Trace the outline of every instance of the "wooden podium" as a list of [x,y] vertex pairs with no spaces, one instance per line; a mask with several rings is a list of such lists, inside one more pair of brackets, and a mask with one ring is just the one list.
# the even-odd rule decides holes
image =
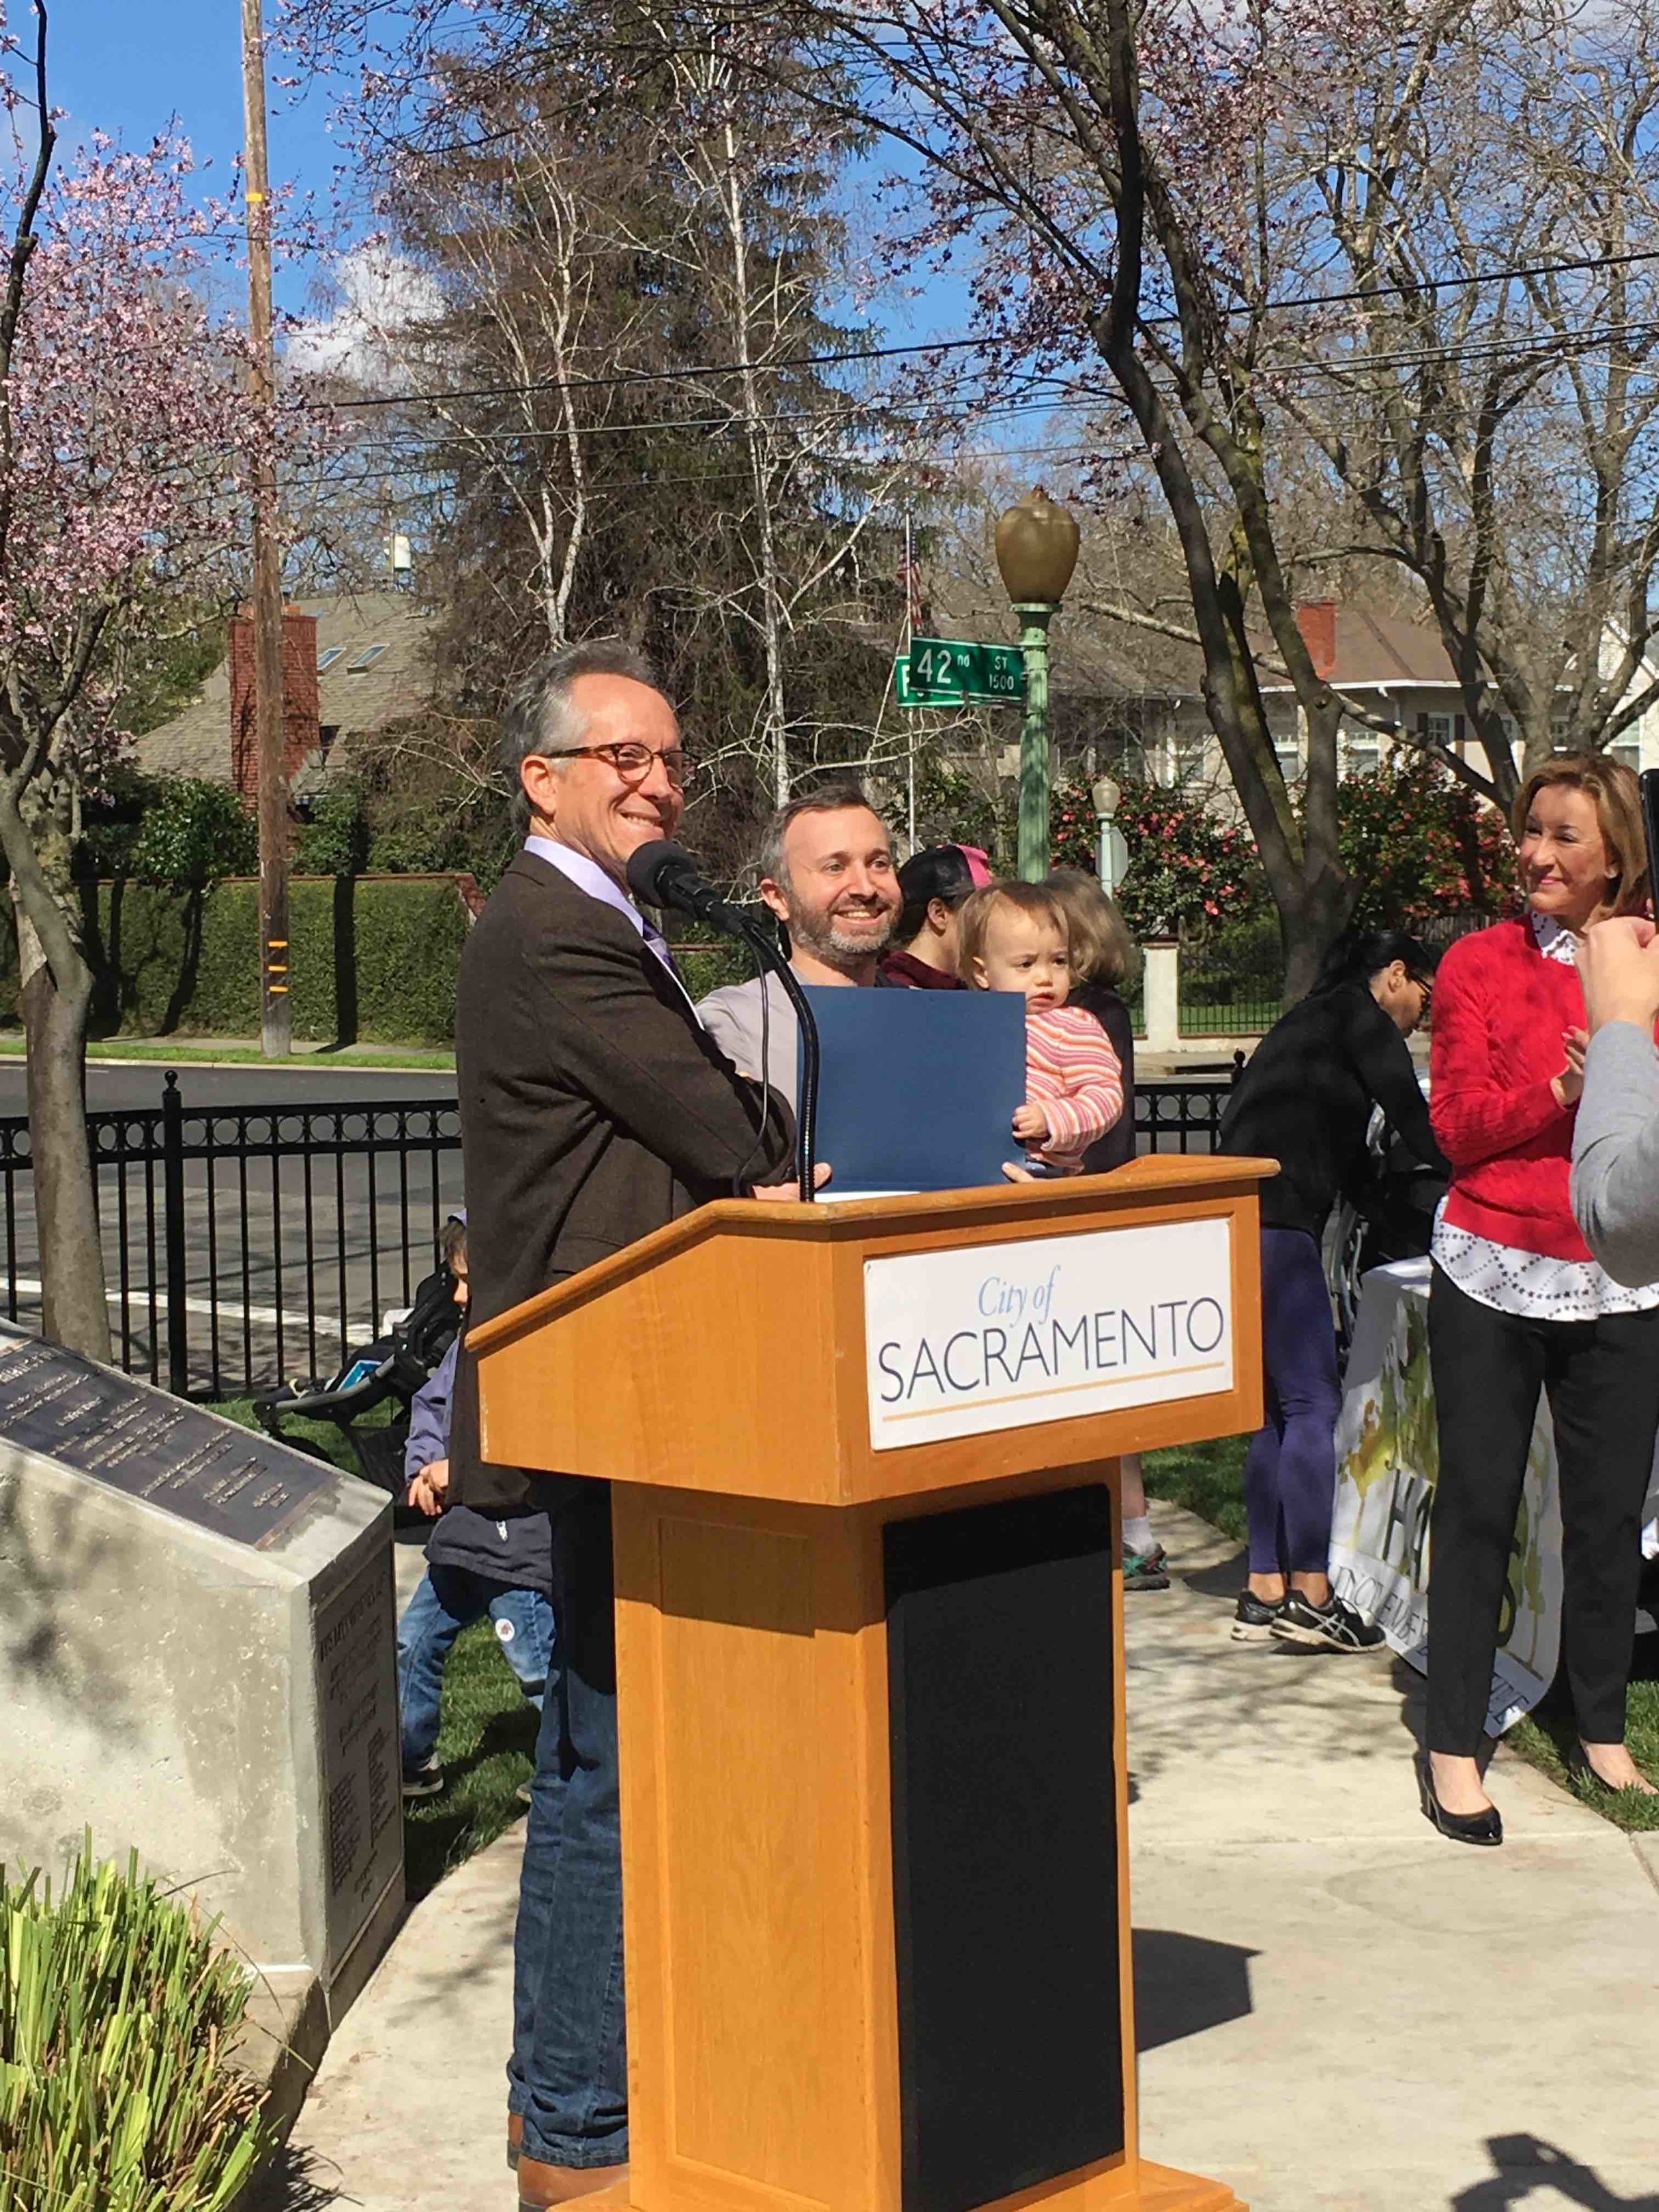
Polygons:
[[1042,2205],[1063,2212],[1237,2212],[1229,2188],[1142,2160],[1136,2142],[1117,1453],[1253,1429],[1261,1416],[1256,1182],[1273,1163],[1157,1156],[1104,1177],[808,1206],[732,1200],[708,1205],[475,1331],[486,1458],[612,1480],[632,2161],[626,2180],[588,2203],[655,2212],[959,2212]]

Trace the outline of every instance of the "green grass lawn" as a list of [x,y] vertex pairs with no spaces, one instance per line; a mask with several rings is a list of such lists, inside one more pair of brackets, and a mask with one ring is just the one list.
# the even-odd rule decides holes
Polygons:
[[[446,1666],[437,1755],[448,1779],[443,1794],[404,1806],[405,1889],[410,1903],[425,1895],[447,1872],[497,1838],[525,1809],[515,1796],[519,1784],[530,1778],[539,1716],[526,1702],[487,1620],[462,1632]],[[356,1473],[349,1446],[331,1424],[292,1421],[286,1425],[349,1473]],[[256,1426],[250,1399],[222,1401],[215,1409],[246,1426]]]
[[411,1903],[425,1894],[449,1871],[501,1835],[525,1810],[515,1792],[532,1776],[539,1714],[527,1702],[500,1648],[488,1620],[463,1632],[452,1650],[445,1672],[437,1756],[447,1778],[442,1795],[404,1807],[405,1890]]
[[1246,1538],[1243,1479],[1246,1437],[1233,1437],[1192,1445],[1179,1446],[1143,1455],[1143,1468],[1147,1493],[1184,1508],[1242,1544]]
[[[1190,1510],[1237,1541],[1246,1535],[1242,1474],[1247,1438],[1236,1437],[1146,1455],[1144,1462],[1147,1492]],[[1517,1753],[1595,1811],[1626,1830],[1659,1830],[1659,1801],[1634,1792],[1616,1794],[1568,1778],[1564,1755],[1574,1741],[1571,1708],[1563,1678],[1559,1678],[1535,1711],[1510,1730],[1505,1741]],[[1627,1739],[1636,1760],[1659,1782],[1659,1634],[1641,1637],[1637,1642],[1629,1702]]]

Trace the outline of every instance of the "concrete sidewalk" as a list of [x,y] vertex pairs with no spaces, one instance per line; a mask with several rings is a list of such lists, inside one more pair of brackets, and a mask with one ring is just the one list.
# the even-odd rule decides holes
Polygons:
[[1180,1577],[1169,1595],[1129,1601],[1133,1887],[1141,2034],[1141,2146],[1151,2158],[1226,2179],[1256,2212],[1501,2212],[1514,2205],[1659,2212],[1659,2133],[1653,2082],[1659,2032],[1659,1890],[1633,1841],[1500,1750],[1490,1781],[1506,1821],[1504,1848],[1488,1852],[1446,1842],[1421,1817],[1411,1763],[1421,1681],[1399,1662],[1232,1647],[1226,1629],[1243,1562],[1200,1522],[1154,1506]]
[[[1659,2137],[1652,2084],[1659,2033],[1659,1891],[1632,1842],[1501,1753],[1492,1778],[1509,1838],[1496,1854],[1447,1844],[1420,1818],[1411,1767],[1413,1676],[1385,1661],[1233,1648],[1226,1628],[1240,1574],[1231,1547],[1191,1516],[1153,1506],[1178,1577],[1170,1592],[1128,1601],[1133,1875],[1144,2148],[1149,2158],[1227,2180],[1256,2212],[1486,2212],[1575,2204],[1599,2212],[1659,2212]],[[514,2200],[501,2153],[520,1827],[514,1829],[422,1901],[331,2045],[285,2159],[249,2212],[507,2212]]]

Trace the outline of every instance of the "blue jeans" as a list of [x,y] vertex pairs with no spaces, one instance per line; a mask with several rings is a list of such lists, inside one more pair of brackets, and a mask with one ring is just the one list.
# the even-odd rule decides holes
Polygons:
[[509,2110],[524,2117],[524,2150],[532,2158],[568,2167],[597,2168],[623,2164],[629,2155],[613,1589],[609,1485],[570,1478],[568,1499],[553,1518],[554,1589],[562,1642],[562,1668],[543,1708],[526,1841],[515,1941],[514,2048],[508,2068]]
[[555,1616],[550,1601],[537,1591],[506,1587],[461,1566],[434,1564],[415,1591],[398,1626],[398,1663],[402,1763],[406,1774],[421,1766],[433,1752],[438,1736],[443,1670],[450,1650],[461,1631],[488,1613],[494,1622],[501,1646],[531,1702],[540,1711],[555,1642]]
[[1261,1300],[1267,1420],[1249,1445],[1244,1473],[1250,1572],[1327,1572],[1334,1504],[1335,1466],[1334,1435],[1340,1408],[1334,1324],[1318,1244],[1310,1232],[1265,1226],[1261,1231]]

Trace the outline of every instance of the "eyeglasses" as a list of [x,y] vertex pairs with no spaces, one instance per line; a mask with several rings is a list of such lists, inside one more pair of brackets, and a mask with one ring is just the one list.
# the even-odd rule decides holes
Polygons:
[[680,749],[657,750],[641,743],[627,741],[566,749],[549,757],[559,759],[589,757],[605,760],[627,786],[641,784],[651,773],[654,764],[660,763],[670,784],[676,789],[683,789],[694,771],[685,752]]

